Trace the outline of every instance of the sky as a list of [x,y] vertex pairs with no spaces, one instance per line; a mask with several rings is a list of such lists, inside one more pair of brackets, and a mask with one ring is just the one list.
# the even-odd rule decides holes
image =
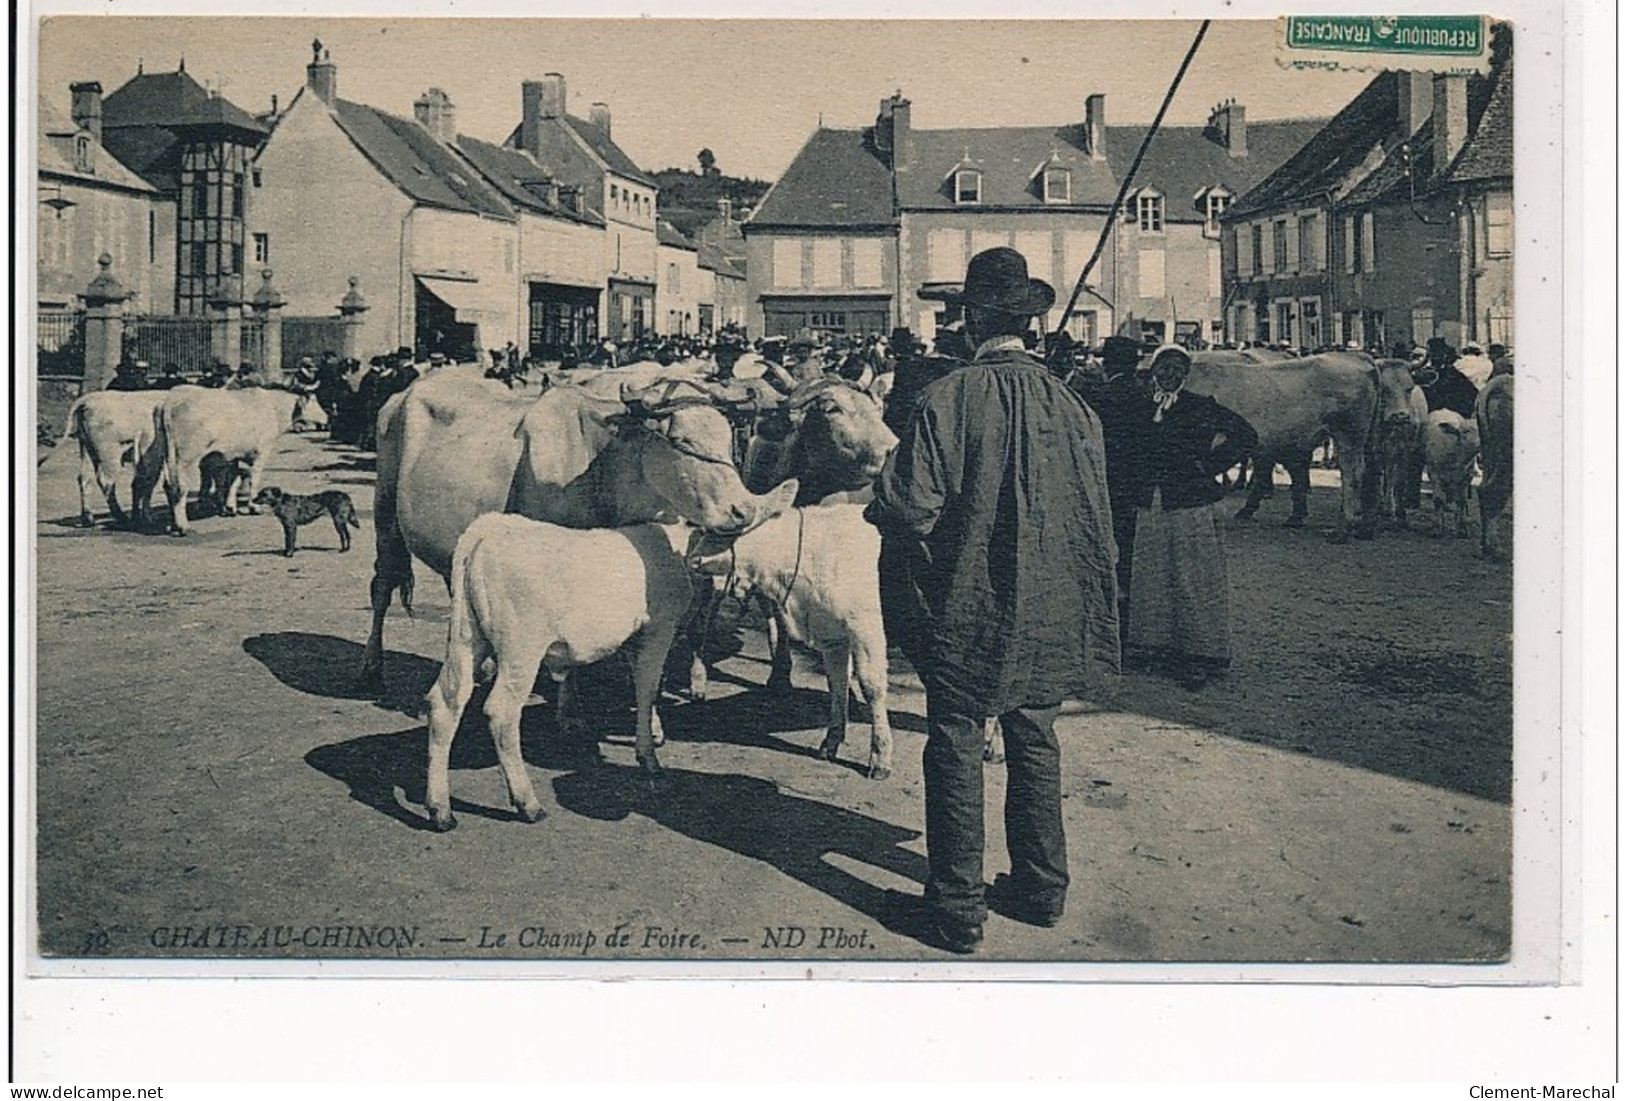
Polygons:
[[[1060,124],[1081,121],[1085,96],[1104,92],[1108,123],[1149,122],[1198,26],[1197,21],[787,21],[628,19],[607,20],[245,18],[62,16],[41,21],[38,58],[39,94],[65,111],[71,82],[98,79],[109,94],[144,65],[146,72],[173,71],[178,65],[252,113],[267,110],[274,94],[285,104],[303,84],[313,38],[320,37],[338,68],[339,96],[410,117],[414,100],[432,85],[445,89],[458,107],[461,132],[501,142],[518,122],[521,81],[557,71],[566,75],[571,111],[584,117],[593,101],[611,105],[614,139],[644,168],[693,167],[697,150],[709,146],[725,173],[775,180],[816,126],[857,128],[872,123],[880,100],[899,88],[912,102],[916,128]],[[1370,74],[1284,71],[1273,61],[1274,23],[1262,19],[1214,22],[1168,115],[1169,124],[1200,124],[1219,101],[1234,97],[1246,106],[1248,119],[1329,116],[1356,95]]]

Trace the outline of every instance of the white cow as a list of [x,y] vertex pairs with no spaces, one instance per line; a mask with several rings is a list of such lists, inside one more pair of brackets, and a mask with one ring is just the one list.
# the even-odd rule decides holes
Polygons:
[[1478,428],[1474,419],[1464,417],[1450,410],[1440,409],[1429,414],[1424,434],[1425,462],[1438,528],[1442,532],[1444,523],[1443,510],[1448,507],[1455,511],[1455,535],[1462,538],[1467,534],[1468,502],[1470,487],[1480,443]]
[[117,500],[117,482],[127,466],[132,467],[150,444],[153,432],[153,411],[166,392],[101,390],[79,397],[70,408],[66,434],[77,439],[80,457],[79,483],[82,525],[89,527],[94,523],[89,488],[93,481],[105,497],[114,522],[122,525],[129,519]]
[[892,773],[893,744],[887,709],[887,648],[880,604],[878,570],[880,539],[877,531],[863,519],[861,504],[805,507],[781,514],[718,550],[716,537],[706,537],[690,563],[699,573],[733,578],[736,589],[756,592],[776,607],[790,636],[817,649],[823,658],[829,690],[829,721],[820,754],[833,762],[845,737],[848,715],[849,673],[854,673],[871,713],[871,737],[868,778],[883,781]]
[[[456,542],[450,573],[451,609],[445,663],[428,696],[429,734],[426,807],[437,831],[455,828],[449,796],[448,766],[452,739],[474,688],[477,671],[486,660],[495,661],[495,678],[485,709],[512,804],[524,821],[536,822],[543,814],[521,757],[519,727],[522,710],[543,664],[559,683],[557,713],[561,728],[570,729],[579,723],[567,670],[604,659],[630,645],[637,710],[635,755],[645,774],[657,774],[660,724],[654,705],[671,641],[693,598],[693,583],[683,559],[692,528],[685,524],[644,524],[619,528],[571,529],[513,514],[487,513],[474,520]],[[783,497],[792,498],[796,487],[792,484]]]
[[[266,461],[280,435],[291,430],[315,402],[313,396],[281,388],[253,387],[236,390],[182,386],[168,391],[152,411],[153,437],[138,461],[134,494],[138,519],[143,519],[161,469],[164,476],[166,496],[173,511],[172,533],[185,536],[189,531],[186,496],[200,488],[200,462],[212,452],[219,452],[222,460],[241,463],[247,470],[247,495],[251,501],[260,491]],[[236,500],[236,482],[226,488],[225,502]]]

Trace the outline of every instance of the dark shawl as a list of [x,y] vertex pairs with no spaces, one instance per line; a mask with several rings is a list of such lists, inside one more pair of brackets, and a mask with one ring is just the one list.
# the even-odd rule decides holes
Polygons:
[[1102,668],[1117,669],[1119,657],[1114,543],[1099,420],[1086,404],[1030,354],[1000,350],[929,384],[876,484],[876,498],[867,513],[883,535],[882,580],[889,629],[932,690],[953,710],[978,715],[999,714],[1018,706],[1051,704],[1084,694]]

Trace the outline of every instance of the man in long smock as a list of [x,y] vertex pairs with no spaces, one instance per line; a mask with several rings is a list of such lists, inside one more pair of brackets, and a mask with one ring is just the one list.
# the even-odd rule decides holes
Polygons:
[[[888,632],[902,647],[925,684],[929,733],[924,755],[929,873],[923,898],[893,896],[898,921],[927,944],[966,954],[978,947],[987,907],[1030,924],[1053,926],[1062,914],[1069,879],[1061,809],[1060,756],[1054,725],[1062,699],[1080,696],[1120,662],[1114,544],[1100,421],[1082,400],[1023,348],[1021,334],[1055,302],[1052,287],[1027,275],[1025,259],[1011,248],[994,248],[972,258],[957,304],[964,306],[975,358],[927,386],[878,482],[867,516],[880,529]],[[984,890],[983,721],[998,715],[1005,735],[1008,776],[1005,819],[1012,872]]]

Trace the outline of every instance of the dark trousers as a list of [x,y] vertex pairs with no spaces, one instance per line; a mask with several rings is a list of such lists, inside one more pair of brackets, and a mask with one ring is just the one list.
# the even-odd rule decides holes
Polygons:
[[[928,879],[925,891],[927,902],[952,920],[979,925],[985,920],[984,849],[983,722],[981,716],[945,711],[927,684],[928,739],[924,753]],[[1008,777],[1004,814],[1014,890],[1045,906],[1063,901],[1069,881],[1061,806],[1059,745],[1053,728],[1060,706],[1018,708],[1001,715]]]

